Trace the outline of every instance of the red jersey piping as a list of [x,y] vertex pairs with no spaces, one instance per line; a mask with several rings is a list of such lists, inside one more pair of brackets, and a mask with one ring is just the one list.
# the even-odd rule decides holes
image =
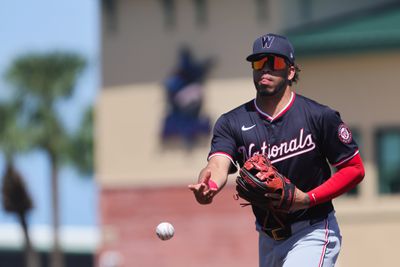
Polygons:
[[283,109],[274,117],[273,117],[268,114],[264,112],[258,107],[256,103],[256,99],[254,99],[254,105],[258,113],[259,113],[264,117],[271,122],[281,117],[282,116],[290,109],[294,102],[296,97],[296,94],[293,92],[291,92],[291,97],[289,101]]
[[344,163],[348,161],[354,157],[359,153],[359,150],[356,151],[356,152],[349,157],[344,159],[337,163],[331,165],[334,167],[338,167]]
[[218,151],[213,153],[208,156],[208,159],[209,161],[212,157],[220,155],[218,156],[222,156],[226,157],[235,165],[233,158],[231,155],[225,152],[222,152]]

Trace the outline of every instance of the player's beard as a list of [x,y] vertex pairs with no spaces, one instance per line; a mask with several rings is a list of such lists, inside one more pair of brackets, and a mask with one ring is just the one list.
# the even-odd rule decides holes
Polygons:
[[284,91],[284,90],[287,86],[289,82],[289,80],[287,79],[282,79],[275,87],[271,87],[267,85],[259,84],[258,81],[254,81],[255,86],[258,94],[261,96],[274,96]]

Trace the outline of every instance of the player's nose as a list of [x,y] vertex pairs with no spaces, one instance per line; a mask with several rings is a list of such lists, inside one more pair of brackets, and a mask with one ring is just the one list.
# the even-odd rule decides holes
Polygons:
[[263,76],[264,75],[270,75],[272,71],[272,70],[267,67],[265,67],[261,70]]
[[266,72],[262,74],[261,77],[262,79],[266,79],[271,80],[272,77],[270,72]]

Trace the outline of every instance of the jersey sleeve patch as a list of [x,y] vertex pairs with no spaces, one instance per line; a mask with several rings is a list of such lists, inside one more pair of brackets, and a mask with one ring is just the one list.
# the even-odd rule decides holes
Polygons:
[[349,128],[346,123],[344,123],[337,111],[336,111],[329,108],[324,110],[322,114],[322,130],[321,141],[323,154],[327,157],[328,160],[331,165],[341,165],[337,163],[339,163],[346,159],[351,158],[358,151],[358,147]]
[[352,142],[352,134],[349,128],[345,123],[341,123],[338,128],[338,137],[341,142],[345,144],[348,144]]

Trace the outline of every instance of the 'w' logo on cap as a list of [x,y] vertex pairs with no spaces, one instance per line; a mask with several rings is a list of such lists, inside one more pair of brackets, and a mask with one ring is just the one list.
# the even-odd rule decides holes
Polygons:
[[262,47],[265,48],[270,48],[270,46],[271,46],[274,39],[274,36],[263,36],[261,40],[262,42]]

